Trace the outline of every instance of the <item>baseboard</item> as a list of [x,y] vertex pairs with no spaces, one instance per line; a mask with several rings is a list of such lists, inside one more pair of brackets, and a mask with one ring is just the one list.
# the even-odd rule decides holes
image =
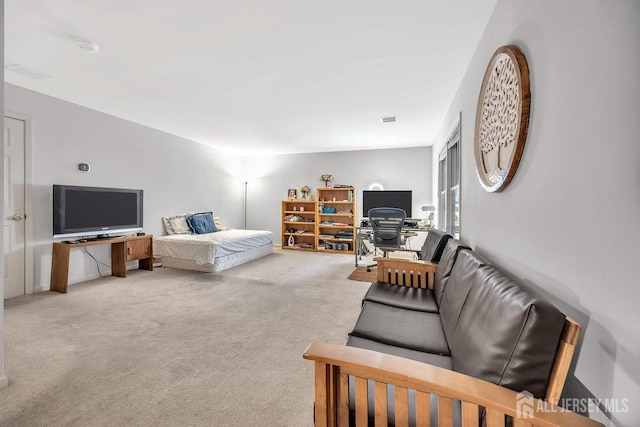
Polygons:
[[7,376],[5,375],[1,375],[0,378],[0,389],[7,387],[9,385],[9,381]]
[[106,272],[103,276],[101,276],[97,273],[87,275],[80,277],[75,278],[72,280],[68,280],[68,286],[69,286],[94,280],[98,279],[102,277],[106,277],[111,275],[109,271],[108,275]]
[[[103,278],[111,277],[111,271],[106,269],[102,273],[101,277],[97,272],[92,274],[76,278],[68,281],[68,286],[86,282],[98,279]],[[131,262],[132,265],[127,265],[126,270],[129,271],[138,269],[138,265]],[[38,289],[43,290],[41,287]]]

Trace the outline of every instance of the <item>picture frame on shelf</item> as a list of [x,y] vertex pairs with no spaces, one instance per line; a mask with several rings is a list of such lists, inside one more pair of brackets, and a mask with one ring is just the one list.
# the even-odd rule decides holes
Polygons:
[[287,199],[290,200],[295,200],[298,198],[297,195],[297,189],[293,188],[294,189],[288,189],[288,194]]

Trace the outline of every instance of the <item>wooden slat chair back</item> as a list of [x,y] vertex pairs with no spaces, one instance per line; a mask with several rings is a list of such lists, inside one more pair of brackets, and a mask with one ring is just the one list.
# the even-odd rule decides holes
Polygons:
[[409,260],[405,260],[390,258],[375,258],[378,266],[378,271],[377,280],[380,282],[412,287],[419,288],[427,288],[432,289],[438,264],[426,261]]

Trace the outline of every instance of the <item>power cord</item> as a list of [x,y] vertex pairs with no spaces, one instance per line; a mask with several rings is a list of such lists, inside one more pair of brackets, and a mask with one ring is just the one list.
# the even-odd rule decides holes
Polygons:
[[100,270],[100,264],[101,264],[109,268],[111,268],[111,266],[107,264],[102,262],[97,259],[88,251],[86,247],[83,247],[83,251],[91,258],[95,261],[98,273],[101,278],[106,276],[103,276]]

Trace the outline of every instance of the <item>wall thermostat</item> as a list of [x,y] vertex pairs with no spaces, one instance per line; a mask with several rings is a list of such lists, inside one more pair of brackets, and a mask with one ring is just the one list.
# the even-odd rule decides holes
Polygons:
[[81,171],[88,172],[90,169],[90,165],[87,163],[79,163],[78,165],[78,169]]

